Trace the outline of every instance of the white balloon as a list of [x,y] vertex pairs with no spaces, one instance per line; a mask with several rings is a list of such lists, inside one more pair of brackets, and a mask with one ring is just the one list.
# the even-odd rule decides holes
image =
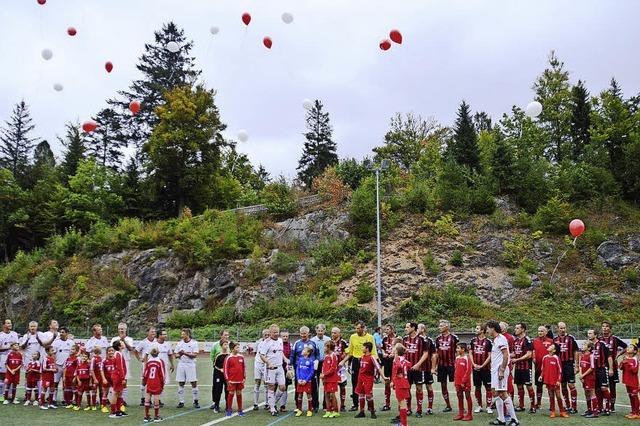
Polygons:
[[175,53],[179,51],[180,50],[180,46],[177,42],[173,41],[169,41],[165,46],[167,50],[173,53]]
[[238,138],[240,142],[247,142],[249,138],[249,136],[246,130],[240,130],[238,133]]
[[210,33],[213,35],[215,35],[219,33],[219,27],[215,26],[212,26],[210,29]]
[[41,54],[42,58],[46,60],[50,60],[52,58],[53,54],[53,53],[51,50],[51,49],[46,48],[42,50]]
[[525,113],[528,117],[533,118],[539,116],[542,111],[542,106],[540,102],[534,101],[528,104],[526,108]]
[[290,24],[293,22],[294,18],[292,14],[287,12],[284,12],[281,17],[282,21],[286,24]]
[[53,86],[54,90],[58,92],[62,91],[64,87],[63,85],[59,83],[55,83]]
[[313,106],[313,101],[312,101],[309,99],[304,99],[302,103],[304,109],[309,110],[311,110]]

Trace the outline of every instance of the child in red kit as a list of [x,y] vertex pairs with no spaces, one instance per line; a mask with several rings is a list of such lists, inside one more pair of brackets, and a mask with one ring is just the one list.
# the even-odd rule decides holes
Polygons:
[[336,393],[338,389],[338,384],[340,380],[338,373],[338,358],[334,352],[335,348],[335,342],[331,340],[325,344],[324,350],[325,352],[325,357],[322,366],[322,371],[320,378],[323,380],[325,396],[324,400],[327,402],[327,410],[323,417],[324,418],[332,418],[340,416],[339,409],[336,397]]
[[55,360],[56,349],[50,346],[47,352],[47,357],[43,360],[42,367],[41,382],[40,405],[40,409],[58,408],[53,403],[53,397],[55,390],[55,382],[54,378],[57,371],[57,366]]
[[[163,361],[158,358],[159,352],[158,347],[153,347],[149,353],[150,357],[146,363],[142,379],[143,379],[142,383],[146,387],[145,408],[145,415],[144,422],[148,423],[153,421],[158,422],[164,420],[159,415],[160,404],[159,397],[162,393],[164,388],[165,378],[166,373]],[[150,417],[149,412],[152,398],[153,398],[154,410],[154,420]]]
[[38,405],[39,396],[38,391],[38,382],[40,381],[41,373],[40,352],[33,352],[32,359],[27,366],[26,373],[25,398],[25,406],[29,405],[31,402],[32,395],[35,391],[35,397],[33,400],[33,405]]
[[542,372],[539,379],[547,386],[550,402],[550,418],[556,418],[555,403],[557,401],[560,412],[560,416],[565,418],[570,416],[565,410],[563,404],[560,389],[562,378],[562,367],[559,359],[555,354],[557,350],[557,344],[553,344],[548,347],[548,354],[543,357],[542,362]]
[[595,360],[592,352],[594,347],[593,343],[587,340],[584,344],[579,366],[580,372],[580,379],[582,382],[587,406],[587,410],[584,414],[584,418],[593,418],[598,417],[599,410],[598,405],[598,400],[595,394],[595,385],[596,381],[595,374]]
[[16,395],[20,377],[20,370],[23,364],[23,358],[20,352],[18,343],[13,343],[11,346],[11,350],[6,358],[6,371],[4,381],[4,404],[7,405],[11,402],[15,404],[19,403],[15,397]]
[[629,395],[631,406],[631,413],[625,416],[627,419],[640,419],[640,403],[638,394],[639,390],[639,377],[638,379],[639,362],[637,358],[637,348],[634,344],[630,344],[626,349],[625,357],[620,364],[620,368],[623,372],[622,377],[622,381]]
[[366,418],[364,410],[366,399],[367,406],[371,414],[372,420],[377,418],[375,412],[373,394],[373,386],[375,379],[375,373],[378,372],[382,380],[387,380],[381,367],[371,354],[373,347],[372,342],[365,342],[363,345],[363,355],[360,359],[360,368],[357,380],[357,385],[355,391],[359,398],[359,405],[360,411],[354,418]]
[[391,386],[395,391],[396,398],[398,402],[399,410],[399,424],[402,426],[407,426],[407,401],[410,396],[409,372],[412,366],[410,362],[405,358],[406,348],[401,344],[396,344],[394,348],[394,358],[392,366],[391,379]]
[[90,367],[90,377],[91,377],[89,393],[90,397],[90,402],[91,410],[96,411],[97,409],[97,400],[99,392],[101,389],[101,384],[102,378],[101,374],[103,367],[102,351],[100,347],[95,347],[92,352],[92,355],[89,363]]
[[90,365],[87,353],[82,353],[77,362],[75,373],[76,395],[76,403],[72,410],[79,411],[81,407],[82,396],[86,391],[87,397],[87,406],[84,411],[87,411],[91,409],[91,400],[90,393],[91,380]]
[[[471,379],[473,368],[473,363],[468,353],[468,349],[466,343],[458,343],[456,347],[457,356],[455,360],[455,364],[454,383],[456,390],[458,401],[459,414],[453,420],[473,421],[472,413],[473,407],[473,403],[471,395]],[[465,415],[464,407],[465,397],[467,404],[467,411]]]
[[112,346],[113,350],[113,363],[114,367],[111,373],[112,393],[110,404],[111,412],[109,416],[111,418],[119,418],[127,415],[122,409],[123,404],[122,393],[127,383],[126,379],[127,369],[126,363],[124,357],[121,352],[122,346],[121,341],[115,341]]
[[75,391],[75,372],[77,367],[78,359],[77,355],[79,350],[79,346],[75,345],[71,348],[70,353],[63,366],[63,397],[65,404],[65,408],[73,408]]
[[115,350],[112,346],[107,349],[107,355],[106,359],[102,362],[101,381],[101,386],[102,390],[101,399],[101,410],[104,414],[109,412],[108,403],[109,403],[108,398],[109,392],[112,387],[112,383],[111,376],[116,367],[115,363],[116,361],[114,356],[115,354]]
[[226,404],[227,409],[226,414],[229,418],[232,414],[233,399],[235,394],[237,403],[238,413],[240,417],[244,416],[243,409],[242,394],[246,377],[244,357],[239,354],[239,344],[236,342],[229,342],[229,348],[231,353],[225,360],[223,370],[224,376],[227,383],[227,388],[228,392]]

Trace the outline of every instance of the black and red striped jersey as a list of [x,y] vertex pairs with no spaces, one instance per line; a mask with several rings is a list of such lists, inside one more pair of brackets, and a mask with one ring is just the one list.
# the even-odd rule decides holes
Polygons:
[[608,368],[609,364],[608,363],[608,359],[610,355],[609,350],[605,343],[601,340],[597,340],[594,345],[593,353],[595,366],[597,368]]
[[[412,366],[415,366],[422,357],[425,351],[425,341],[423,337],[417,334],[413,337],[408,335],[403,337],[403,345],[406,347],[405,358]],[[420,371],[426,371],[427,362],[424,362],[420,367]]]
[[[526,355],[526,353],[533,350],[533,345],[531,341],[527,336],[524,336],[519,338],[515,338],[514,342],[513,357],[514,359],[519,358]],[[530,370],[532,367],[532,358],[527,359],[522,361],[515,362],[515,370]]]
[[558,355],[562,363],[569,362],[575,362],[575,354],[579,349],[576,339],[572,335],[568,335],[562,336],[558,335],[554,338],[554,342],[559,346],[559,352],[555,355]]
[[617,337],[617,336],[611,335],[607,337],[602,336],[600,339],[607,347],[608,350],[613,359],[613,365],[614,369],[617,369],[618,363],[617,358],[620,354],[619,350],[623,350],[627,348],[627,344]]
[[[473,361],[476,365],[482,365],[490,356],[492,348],[492,344],[490,340],[485,337],[481,338],[477,337],[473,337],[470,342],[470,350],[472,355]],[[482,370],[490,370],[490,363],[486,363],[488,364]]]
[[341,361],[344,357],[345,356],[345,352],[348,346],[348,343],[343,339],[341,338],[337,340],[332,340],[335,344],[335,348],[334,352],[336,355],[339,361]]
[[393,352],[395,344],[394,345],[395,340],[399,337],[395,336],[387,336],[382,339],[382,352],[383,353],[379,354],[384,361],[385,357],[388,359],[392,359],[393,357]]
[[446,335],[442,334],[437,337],[435,341],[435,344],[438,356],[438,367],[455,367],[456,350],[456,346],[459,340],[455,334],[450,333]]

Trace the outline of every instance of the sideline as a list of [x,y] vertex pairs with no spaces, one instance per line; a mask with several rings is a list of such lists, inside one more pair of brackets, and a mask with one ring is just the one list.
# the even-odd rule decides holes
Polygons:
[[[223,422],[238,416],[236,411],[231,416],[219,418],[206,423],[199,425],[202,426],[212,426]],[[287,418],[293,414],[293,410],[285,416],[279,418],[271,423],[268,424],[268,426],[274,425],[279,422]],[[258,404],[259,409],[265,405],[265,401]],[[292,389],[287,392],[289,394],[293,393],[296,389]],[[245,411],[245,413],[249,412],[254,410],[253,406],[251,409]]]

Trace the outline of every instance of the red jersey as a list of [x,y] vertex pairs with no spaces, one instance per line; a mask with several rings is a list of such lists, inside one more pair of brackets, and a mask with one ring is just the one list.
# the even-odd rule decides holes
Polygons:
[[158,358],[151,358],[146,362],[143,374],[143,378],[145,382],[148,389],[153,390],[159,390],[164,387],[165,375],[165,367],[163,361]]
[[77,369],[78,360],[77,356],[73,355],[70,355],[65,361],[64,366],[64,370],[65,376],[69,378],[73,378],[75,375],[76,367]]
[[244,383],[245,379],[245,365],[243,356],[239,354],[235,355],[231,354],[225,360],[223,369],[225,378],[228,383]]
[[291,343],[287,341],[288,342],[283,342],[283,367],[286,367],[287,363],[285,361],[290,359],[291,349]]
[[333,340],[336,346],[334,352],[338,358],[339,362],[340,361],[344,358],[346,349],[347,349],[348,345],[348,344],[344,339],[340,338],[339,340]]
[[617,359],[620,351],[626,349],[627,344],[617,337],[613,335],[606,337],[602,336],[600,339],[606,346],[610,355],[612,356],[613,360],[613,368],[617,369],[618,364]]
[[57,371],[57,367],[55,362],[55,358],[52,356],[46,356],[42,364],[42,381],[53,381],[54,375]]
[[[579,367],[581,375],[584,381],[585,388],[591,389],[595,387],[595,364],[593,354],[590,352],[586,353],[583,353],[580,357]],[[592,371],[585,375],[585,373],[590,369]]]
[[[519,358],[526,355],[528,352],[533,350],[532,344],[530,340],[527,336],[523,336],[514,340],[513,358]],[[530,370],[532,366],[531,358],[521,361],[515,362],[515,370]]]
[[443,366],[450,367],[454,366],[455,362],[456,355],[455,350],[456,350],[456,346],[459,341],[458,337],[455,335],[450,333],[447,335],[441,334],[436,338],[435,342],[435,346],[437,351],[438,359],[438,366]]
[[394,342],[397,338],[397,336],[393,335],[395,336],[387,336],[382,339],[382,353],[378,354],[383,358],[385,357],[388,359],[393,359]]
[[90,372],[94,374],[95,374],[96,379],[101,379],[100,373],[103,369],[103,362],[102,357],[98,355],[95,355],[91,358],[90,363]]
[[370,355],[363,355],[360,359],[360,368],[358,376],[358,380],[363,379],[368,380],[366,379],[374,380],[375,376],[375,372],[379,365],[375,359]]
[[108,382],[111,382],[111,376],[113,372],[114,370],[115,372],[115,358],[108,358],[103,361],[102,365],[103,371],[105,378]]
[[562,380],[562,369],[561,364],[559,358],[555,355],[546,355],[542,361],[542,369],[543,383],[547,385],[555,385]]
[[[490,356],[492,348],[492,344],[489,339],[485,338],[473,337],[470,343],[470,348],[473,360],[476,365],[482,365]],[[481,370],[490,370],[490,363],[486,363],[488,364]]]
[[559,336],[559,335],[554,338],[554,342],[559,346],[559,351],[558,355],[562,363],[569,362],[575,362],[575,353],[579,350],[578,345],[574,337],[571,335]]
[[391,379],[396,389],[410,389],[410,385],[408,379],[409,372],[412,366],[410,362],[403,356],[394,358],[392,369]]
[[622,383],[627,386],[633,387],[637,389],[639,385],[638,371],[639,369],[639,363],[637,357],[631,358],[624,358],[622,362],[620,367],[623,372],[622,377]]
[[41,375],[41,365],[40,361],[32,361],[27,364],[27,370],[26,375],[27,381],[31,381],[30,382],[39,380],[39,379]]
[[6,358],[6,367],[16,371],[23,365],[23,358],[22,354],[18,351],[10,351]]
[[82,362],[84,361],[78,361],[77,366],[75,372],[76,377],[81,380],[86,380],[90,379],[90,364],[88,361]]
[[544,338],[537,337],[533,339],[532,344],[534,359],[536,370],[540,370],[542,366],[542,361],[544,357],[548,354],[548,347],[553,344],[553,340],[545,336]]
[[606,344],[603,341],[599,340],[594,343],[594,348],[592,352],[594,357],[594,360],[596,368],[609,368],[608,360],[610,356],[610,353]]
[[471,376],[473,369],[472,360],[467,356],[459,356],[455,358],[455,363],[454,384],[457,386],[462,385],[466,385],[471,383]]
[[322,374],[324,374],[324,381],[327,383],[338,383],[340,380],[338,373],[338,359],[334,352],[329,355],[326,355],[323,362],[322,367]]
[[111,375],[112,379],[118,378],[120,380],[124,380],[126,376],[127,372],[127,367],[123,356],[120,352],[116,352],[114,358],[114,368]]
[[424,361],[420,367],[420,371],[427,371],[428,364],[430,364],[429,360],[430,358],[429,348],[427,348],[427,343],[423,337],[416,334],[414,337],[406,336],[403,339],[403,344],[406,348],[405,357],[408,362],[413,366],[417,364],[426,351],[427,355],[427,360]]

